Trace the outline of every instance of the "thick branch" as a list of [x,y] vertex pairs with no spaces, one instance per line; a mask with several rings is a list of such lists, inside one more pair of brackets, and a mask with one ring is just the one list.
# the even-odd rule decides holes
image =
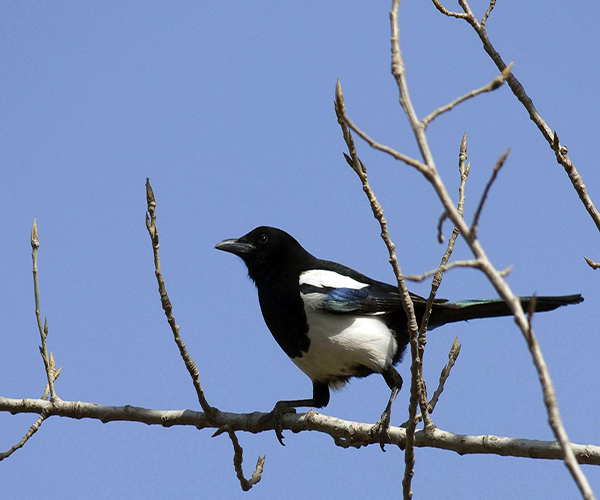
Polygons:
[[[79,419],[93,419],[106,423],[116,421],[136,422],[166,427],[177,426],[190,426],[199,429],[211,428],[218,429],[227,426],[232,430],[256,433],[273,429],[273,424],[261,418],[268,414],[258,412],[243,414],[216,412],[210,420],[204,412],[188,410],[159,410],[130,406],[102,406],[95,403],[59,400],[53,403],[40,399],[11,399],[0,396],[0,411],[13,413],[40,413],[45,410],[49,416],[58,416]],[[422,431],[415,431],[415,446],[439,448],[463,454],[492,454],[504,456],[562,460],[561,447],[555,442],[503,437],[488,435],[473,436],[456,434],[435,428],[429,435]],[[283,427],[294,432],[317,431],[331,436],[338,445],[356,447],[379,444],[379,438],[371,435],[372,424],[348,421],[320,414],[313,410],[305,414],[285,414],[282,419]],[[600,446],[572,444],[573,450],[578,461],[583,464],[600,465]],[[387,443],[405,447],[406,431],[399,427],[390,427]]]

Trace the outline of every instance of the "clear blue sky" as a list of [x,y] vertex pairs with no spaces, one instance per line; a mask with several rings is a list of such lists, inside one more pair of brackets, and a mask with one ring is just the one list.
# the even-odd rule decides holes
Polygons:
[[[334,84],[341,77],[349,115],[374,137],[414,156],[417,152],[389,72],[389,2],[2,2],[0,8],[0,234],[3,261],[0,326],[0,395],[11,397],[39,397],[45,384],[34,314],[29,237],[33,217],[37,217],[41,244],[39,259],[42,311],[50,323],[49,345],[63,371],[56,388],[63,399],[167,409],[198,408],[194,392],[160,307],[145,224],[145,177],[150,177],[157,198],[163,271],[184,339],[197,362],[209,402],[227,412],[269,411],[277,400],[310,396],[311,382],[284,356],[263,323],[254,289],[240,260],[212,249],[215,243],[266,223],[288,230],[315,255],[345,263],[377,279],[393,281],[385,248],[357,178],[343,160],[344,143],[333,110]],[[534,324],[555,384],[566,429],[574,442],[600,444],[598,272],[589,270],[581,255],[600,260],[599,235],[543,138],[507,87],[467,103],[430,125],[429,136],[438,167],[454,196],[458,186],[457,157],[461,134],[467,130],[471,169],[465,210],[470,218],[496,159],[510,145],[511,154],[489,198],[481,219],[480,238],[494,265],[515,265],[508,282],[519,295],[584,293],[585,303],[535,317]],[[0,479],[4,498],[35,498],[59,492],[63,498],[162,498],[243,497],[232,467],[232,447],[226,436],[210,440],[211,430],[167,429],[136,424],[68,420],[53,417],[26,446],[0,465]],[[559,132],[596,202],[600,203],[598,160],[598,9],[555,1],[499,2],[488,23],[488,32],[552,128]],[[425,359],[426,381],[432,390],[456,334],[464,347],[433,418],[441,428],[459,433],[551,439],[539,385],[525,343],[510,318],[453,325],[430,332]],[[399,498],[404,462],[399,449],[342,450],[320,433],[287,434],[284,449],[270,432],[259,435],[239,434],[248,475],[258,455],[267,454],[263,480],[245,498]],[[422,116],[466,91],[485,84],[498,73],[467,23],[442,17],[430,2],[404,1],[400,8],[401,38],[414,105]],[[563,463],[488,456],[459,456],[451,452],[418,449],[414,487],[416,498],[577,498],[577,492]],[[404,272],[413,274],[435,268],[444,250],[435,240],[440,204],[418,173],[357,144],[385,210]],[[388,388],[376,375],[333,394],[327,414],[350,420],[376,422],[388,398]],[[438,295],[454,299],[495,296],[483,276],[472,270],[455,270],[447,275]],[[0,450],[17,442],[35,418],[2,414]],[[393,423],[405,421],[408,391],[404,389],[396,402]],[[583,467],[600,495],[600,469]],[[470,256],[463,244],[457,245],[456,259]],[[427,294],[428,284],[411,286],[416,293]],[[409,367],[405,362],[399,370],[408,381]],[[480,16],[487,2],[473,2]]]

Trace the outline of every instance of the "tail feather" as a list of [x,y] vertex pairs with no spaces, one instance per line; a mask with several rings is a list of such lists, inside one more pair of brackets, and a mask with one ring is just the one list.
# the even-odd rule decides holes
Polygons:
[[[434,305],[429,325],[433,328],[449,323],[473,319],[503,316],[508,316],[512,314],[506,303],[501,299],[485,299],[483,300],[472,300],[438,303]],[[550,311],[562,306],[572,304],[578,304],[584,300],[580,294],[561,296],[519,297],[522,306],[525,311],[529,309],[532,299],[535,299],[535,312],[539,312]]]

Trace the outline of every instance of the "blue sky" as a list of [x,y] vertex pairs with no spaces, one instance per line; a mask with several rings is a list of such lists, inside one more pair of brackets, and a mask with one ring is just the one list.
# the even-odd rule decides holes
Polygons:
[[[277,400],[309,397],[312,385],[276,345],[263,322],[254,289],[240,261],[213,249],[215,243],[266,223],[287,230],[315,255],[347,264],[378,280],[394,281],[386,251],[359,182],[342,157],[345,148],[333,109],[335,81],[341,79],[349,115],[375,138],[414,156],[418,152],[398,103],[395,85],[390,73],[388,2],[101,2],[3,2],[0,6],[0,168],[0,250],[4,262],[0,323],[0,394],[9,397],[40,397],[45,383],[33,306],[29,231],[36,216],[41,243],[39,262],[42,312],[49,320],[49,345],[63,371],[56,388],[63,399],[167,409],[197,408],[195,394],[160,308],[145,223],[145,177],[150,177],[157,198],[163,272],[182,335],[198,365],[209,402],[227,412],[269,411]],[[483,246],[496,267],[515,266],[507,281],[519,295],[583,293],[585,303],[534,317],[534,325],[553,378],[567,432],[575,443],[600,444],[597,279],[581,255],[600,261],[599,235],[550,149],[507,87],[468,102],[429,126],[429,139],[439,170],[454,197],[458,186],[457,156],[462,132],[467,131],[471,173],[467,187],[466,214],[470,219],[495,161],[507,146],[512,150],[483,211],[479,232]],[[241,497],[227,436],[210,439],[211,430],[151,428],[140,424],[76,421],[53,417],[26,446],[0,465],[1,486],[7,498],[37,498],[52,490],[67,498],[156,498]],[[540,113],[559,134],[597,203],[600,196],[597,151],[599,10],[576,4],[499,1],[488,23],[489,35],[532,97]],[[433,389],[455,335],[463,349],[433,417],[439,427],[459,433],[551,439],[539,385],[525,342],[509,318],[447,326],[430,333],[425,359],[426,382]],[[284,449],[270,433],[240,436],[248,476],[258,454],[267,454],[263,481],[245,496],[258,498],[400,497],[403,457],[398,449],[342,450],[320,433],[287,434]],[[442,17],[429,2],[404,1],[400,11],[401,40],[413,102],[421,116],[469,90],[487,83],[498,73],[467,23]],[[575,498],[578,492],[562,462],[454,454],[419,448],[413,487],[420,498]],[[442,206],[418,173],[357,143],[386,214],[404,272],[414,274],[435,268],[445,248],[436,243],[436,225]],[[324,413],[350,420],[376,422],[387,400],[389,391],[380,376],[354,382],[333,397]],[[448,272],[438,295],[456,300],[496,295],[482,275],[471,269]],[[0,414],[0,450],[17,442],[35,418]],[[391,421],[397,425],[406,419],[408,390],[400,392]],[[600,490],[600,470],[584,466],[597,495]],[[464,244],[458,243],[455,258],[470,256]],[[426,295],[429,284],[412,284],[411,290]],[[480,17],[488,2],[472,2]],[[408,363],[398,369],[408,381]]]

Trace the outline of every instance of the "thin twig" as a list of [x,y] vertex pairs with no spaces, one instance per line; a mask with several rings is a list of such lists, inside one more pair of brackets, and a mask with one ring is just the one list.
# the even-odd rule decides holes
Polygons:
[[172,313],[172,305],[167,294],[165,283],[162,274],[159,253],[159,241],[158,230],[156,224],[156,203],[153,191],[147,177],[146,182],[147,208],[146,219],[146,226],[152,242],[155,270],[161,300],[161,304],[173,334],[174,339],[179,349],[180,354],[191,377],[197,394],[198,400],[203,410],[210,418],[216,410],[209,405],[206,399],[201,385],[199,379],[199,373],[196,364],[188,352],[185,344],[180,334],[179,328]]
[[10,449],[5,452],[0,452],[0,461],[1,461],[11,456],[14,452],[23,447],[28,440],[35,434],[40,427],[43,422],[49,415],[48,410],[42,409],[36,422],[32,425],[28,431],[23,437],[20,442],[11,447]]
[[[399,95],[399,102],[407,117],[412,129],[422,156],[426,165],[426,169],[421,170],[428,179],[436,172],[431,169],[432,156],[427,143],[421,139],[424,137],[424,127],[417,117],[409,95],[405,74],[405,68],[400,48],[399,37],[398,14],[400,0],[393,0],[390,13],[391,35],[390,39],[392,57],[391,68],[392,74],[396,81]],[[419,355],[417,332],[410,332],[411,359],[411,391],[409,403],[409,423],[406,429],[405,466],[404,476],[402,482],[404,500],[412,499],[412,490],[411,485],[414,472],[415,457],[414,450],[414,435],[416,427],[417,404],[421,401],[422,413],[426,414],[426,396],[423,392],[424,384],[420,375],[422,373],[421,362]]]
[[[460,353],[461,346],[458,342],[458,337],[456,337],[450,350],[448,355],[449,361],[442,370],[441,374],[440,374],[438,386],[433,395],[428,405],[428,412],[431,414],[434,410],[441,395],[444,389],[446,381],[449,377],[451,370],[455,363]],[[422,419],[422,414],[418,414],[415,419],[420,422]],[[405,428],[408,424],[408,420],[399,426]]]
[[[342,129],[344,138],[348,146],[350,154],[349,162],[361,180],[364,191],[370,203],[373,214],[379,223],[381,231],[381,236],[389,253],[389,260],[395,275],[402,302],[402,306],[407,318],[407,328],[410,341],[412,355],[414,360],[417,355],[418,348],[417,344],[418,326],[413,303],[405,283],[396,253],[395,246],[391,239],[382,207],[375,195],[368,181],[366,168],[357,155],[353,139],[347,125],[349,126],[345,116],[346,109],[339,79],[336,86],[336,95],[335,108],[339,123]],[[412,387],[419,382],[413,379],[418,378],[418,368],[414,361],[411,367],[412,378],[411,389],[411,400],[413,391],[417,394],[418,389]]]
[[424,118],[422,121],[423,127],[427,127],[429,123],[442,114],[449,111],[459,104],[469,99],[477,96],[483,93],[490,92],[499,88],[506,80],[510,74],[512,67],[515,63],[511,62],[500,74],[487,84],[477,89],[471,91],[443,106],[435,110]]
[[[563,167],[586,210],[594,222],[600,232],[600,214],[588,193],[582,178],[574,164],[567,154],[567,147],[560,144],[557,134],[548,126],[535,107],[533,102],[518,79],[511,73],[507,79],[508,84],[516,98],[520,101],[528,113],[530,118],[538,128],[554,152],[558,163]],[[495,2],[491,1],[488,11],[480,24],[477,20],[466,0],[458,0],[465,13],[463,14],[450,13],[442,7],[438,0],[433,0],[434,5],[444,14],[448,16],[461,18],[470,24],[479,37],[485,50],[500,71],[504,71],[507,66],[500,55],[496,50],[487,35],[485,24]]]
[[466,18],[466,14],[462,13],[455,12],[447,10],[441,3],[439,0],[433,0],[433,2],[436,7],[440,12],[449,17],[462,18]]
[[[482,269],[500,296],[506,303],[513,314],[517,325],[526,338],[535,338],[531,329],[531,336],[521,304],[499,272],[490,262],[474,232],[470,230],[454,205],[438,173],[422,126],[417,117],[409,97],[399,42],[397,19],[399,0],[394,0],[390,16],[392,27],[392,73],[398,85],[399,99],[409,121],[427,169],[419,169],[431,183],[449,216],[469,246],[476,259],[482,259]],[[593,497],[589,483],[574,459],[572,450],[558,410],[554,389],[547,366],[538,344],[528,341],[532,358],[539,376],[550,425],[565,454],[565,462],[586,499]],[[405,455],[405,473],[403,481],[403,493],[405,498],[411,498],[412,493],[410,487],[414,464],[414,455],[412,435],[417,396],[413,397],[420,389],[415,380],[411,388],[410,422],[407,431],[407,441]],[[563,151],[555,144],[556,156],[564,155]],[[460,5],[465,9],[466,0],[459,0]],[[414,362],[417,355],[413,351],[411,342],[411,352]],[[503,65],[500,69],[502,70],[507,66]],[[598,220],[600,227],[600,216]]]
[[[458,228],[455,226],[437,271],[432,281],[430,293],[428,297],[424,313],[421,322],[419,333],[420,378],[424,380],[423,371],[423,365],[424,351],[427,340],[426,334],[430,317],[432,312],[435,298],[442,281],[446,266],[453,251],[456,240],[459,234]],[[465,132],[462,138],[459,150],[459,173],[460,177],[458,210],[461,216],[463,216],[465,196],[465,188],[469,170],[465,165],[467,158],[467,141]],[[427,394],[424,385],[420,395],[421,417],[424,423],[425,432],[431,431],[433,424],[429,416],[430,410],[430,404],[426,404]],[[419,420],[415,417],[415,425]]]
[[454,365],[460,353],[461,346],[458,342],[458,337],[456,337],[451,348],[448,356],[449,360],[447,364],[442,371],[440,375],[438,387],[434,393],[431,400],[429,404],[430,410],[430,414],[434,410],[441,395],[444,389],[445,383],[449,376],[452,368]]
[[234,449],[234,455],[233,460],[235,471],[241,487],[243,491],[248,491],[257,483],[261,480],[261,475],[263,471],[266,456],[258,457],[254,472],[249,480],[244,477],[242,465],[243,461],[243,450],[234,431],[228,426],[224,426],[216,431],[213,435],[213,438],[225,432],[229,435],[231,441]]
[[405,275],[403,279],[414,282],[421,282],[432,276],[433,276],[441,272],[445,272],[452,269],[457,268],[468,268],[481,269],[481,262],[477,260],[472,259],[470,260],[460,260],[454,261],[450,263],[444,263],[440,264],[437,268],[430,270],[420,275]]
[[475,234],[476,233],[479,220],[483,206],[487,198],[490,189],[496,178],[498,173],[502,167],[510,151],[508,147],[498,160],[494,166],[491,176],[486,185],[483,192],[476,210],[473,219],[471,226],[471,232]]
[[448,213],[444,210],[440,216],[437,226],[437,235],[438,243],[443,243],[445,239],[443,233],[443,225],[444,221],[448,218]]
[[[351,129],[373,148],[388,154],[396,159],[416,168],[418,170],[422,172],[426,171],[426,166],[422,163],[415,159],[397,151],[390,147],[377,142],[356,126],[354,122],[346,115],[345,107],[341,112],[344,121],[348,126]],[[339,86],[339,79],[338,84]]]
[[[44,391],[41,397],[41,399],[48,399],[49,393],[49,386],[50,385],[46,384]],[[56,381],[59,377],[62,371],[62,367],[58,368],[60,369],[54,371],[54,381]],[[51,363],[54,369],[55,365],[54,358],[51,352],[50,357]]]
[[600,263],[594,261],[585,256],[584,257],[584,258],[589,266],[593,269],[596,270],[596,269],[600,268]]
[[35,302],[35,312],[41,340],[40,352],[44,363],[45,370],[47,377],[51,402],[59,399],[55,391],[54,384],[55,376],[53,362],[51,364],[47,346],[48,326],[46,317],[43,324],[41,318],[39,288],[38,278],[37,255],[40,245],[38,235],[36,219],[34,218],[31,234],[32,257],[33,265],[34,296]]
[[485,28],[486,23],[496,3],[496,0],[490,0],[490,2],[488,8],[481,21],[481,26]]

